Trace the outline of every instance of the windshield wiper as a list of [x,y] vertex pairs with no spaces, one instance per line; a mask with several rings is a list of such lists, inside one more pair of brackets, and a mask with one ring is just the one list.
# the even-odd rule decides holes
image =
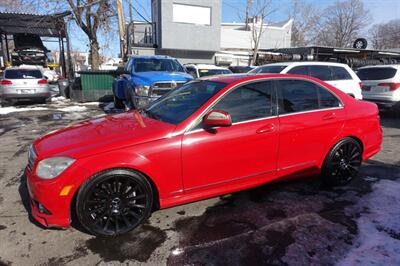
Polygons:
[[156,114],[147,109],[142,109],[142,112],[148,117],[153,119],[162,121],[162,119]]

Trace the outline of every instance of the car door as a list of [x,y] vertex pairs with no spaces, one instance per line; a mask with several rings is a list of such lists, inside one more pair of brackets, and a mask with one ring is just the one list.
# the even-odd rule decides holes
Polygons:
[[227,111],[230,115],[233,123],[230,127],[221,127],[211,131],[204,130],[200,124],[191,131],[184,134],[182,145],[182,158],[184,190],[191,190],[222,186],[235,182],[251,182],[258,177],[271,178],[275,175],[278,144],[278,120],[276,113],[274,86],[274,81],[262,81],[248,84],[235,88],[226,94],[211,109]]
[[278,94],[280,134],[279,139],[280,144],[278,160],[278,168],[281,174],[290,174],[305,169],[316,167],[341,131],[344,124],[345,112],[341,102],[335,95],[325,88],[311,81],[300,79],[282,79],[277,82],[277,90]]

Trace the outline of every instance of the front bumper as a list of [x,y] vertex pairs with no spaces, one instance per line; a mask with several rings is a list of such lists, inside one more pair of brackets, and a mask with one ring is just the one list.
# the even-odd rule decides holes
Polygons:
[[[47,227],[51,227],[66,228],[70,226],[70,205],[73,197],[73,193],[67,196],[60,196],[59,194],[63,186],[56,180],[42,180],[36,177],[29,168],[28,166],[25,171],[27,179],[27,185],[29,193],[31,209],[31,213],[34,219],[44,226]],[[38,204],[42,204],[47,209],[49,213],[44,213],[39,210]]]

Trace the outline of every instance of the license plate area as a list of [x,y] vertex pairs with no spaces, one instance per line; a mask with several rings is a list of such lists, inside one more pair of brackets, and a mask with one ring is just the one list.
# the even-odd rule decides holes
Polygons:
[[389,92],[389,87],[388,87],[374,86],[376,87],[371,87],[371,90],[372,92],[381,93]]
[[18,92],[16,93],[21,94],[31,94],[35,93],[35,90],[33,89],[21,89],[16,91]]

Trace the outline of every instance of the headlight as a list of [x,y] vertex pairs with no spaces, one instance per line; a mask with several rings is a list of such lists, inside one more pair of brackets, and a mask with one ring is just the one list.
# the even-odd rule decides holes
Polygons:
[[139,85],[135,87],[135,91],[136,95],[141,96],[149,96],[149,94],[150,86],[145,86]]
[[36,171],[36,175],[41,178],[44,179],[52,179],[58,176],[72,164],[72,163],[76,160],[68,157],[54,157],[52,158],[45,159],[41,161],[40,161],[37,167]]

